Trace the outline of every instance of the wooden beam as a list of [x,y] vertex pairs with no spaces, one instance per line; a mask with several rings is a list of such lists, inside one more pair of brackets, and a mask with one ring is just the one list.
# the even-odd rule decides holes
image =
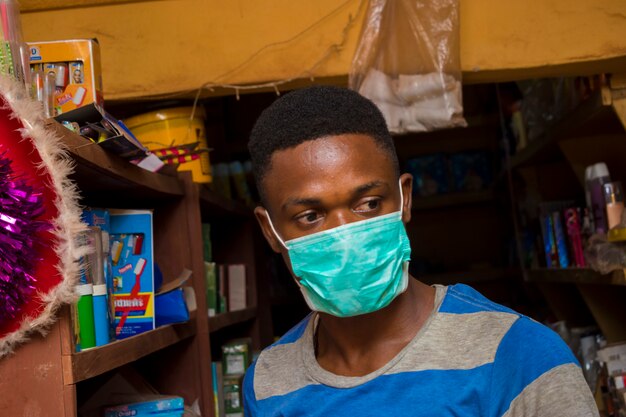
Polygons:
[[[86,0],[30,0],[22,17],[26,41],[98,37],[101,44],[105,100],[124,100],[152,96],[165,97],[171,95],[191,97],[203,83],[252,84],[296,77],[310,82],[306,71],[331,49],[327,60],[311,72],[316,79],[345,79],[348,74],[365,15],[365,0],[320,0],[313,2],[282,0],[244,0],[233,2],[210,0],[147,1],[97,0],[99,4]],[[621,0],[530,0],[523,2],[492,0],[461,0],[460,13],[461,64],[466,83],[480,83],[536,77],[614,72],[626,68],[626,4]],[[65,1],[68,8],[42,10],[37,7],[60,7]],[[342,33],[353,16],[355,23]],[[219,88],[207,94],[225,94]]]

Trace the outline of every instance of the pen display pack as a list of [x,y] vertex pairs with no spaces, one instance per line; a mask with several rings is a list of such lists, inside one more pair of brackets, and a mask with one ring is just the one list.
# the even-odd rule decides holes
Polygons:
[[69,40],[28,43],[30,50],[30,66],[33,73],[42,73],[46,75],[50,74],[54,80],[56,92],[54,102],[55,114],[61,114],[91,103],[103,104],[99,43],[94,39],[81,39],[77,40]]
[[110,210],[111,236],[110,254],[112,267],[115,307],[115,332],[118,339],[129,337],[155,328],[154,307],[153,235],[152,230],[152,212],[147,210]]

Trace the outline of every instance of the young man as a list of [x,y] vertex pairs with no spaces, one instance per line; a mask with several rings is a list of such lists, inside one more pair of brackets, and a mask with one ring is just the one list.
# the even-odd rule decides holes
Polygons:
[[287,94],[263,112],[252,131],[249,147],[263,206],[254,210],[263,232],[274,251],[281,253],[313,313],[266,350],[248,371],[243,385],[246,416],[483,416],[488,417],[551,416],[586,417],[599,415],[592,396],[571,350],[549,328],[488,300],[466,285],[428,286],[408,275],[410,247],[404,226],[411,218],[412,176],[400,173],[393,142],[380,112],[371,102],[351,90],[331,87],[314,87]]

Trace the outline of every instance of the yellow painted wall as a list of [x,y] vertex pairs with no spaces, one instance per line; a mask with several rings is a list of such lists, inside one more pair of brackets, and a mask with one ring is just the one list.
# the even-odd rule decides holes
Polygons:
[[[340,43],[350,16],[355,16],[355,23],[347,32],[345,47],[340,51],[331,53],[328,60],[314,70],[315,77],[339,77],[345,80],[364,19],[364,0],[226,0],[167,0],[89,5],[89,0],[68,0],[73,7],[65,9],[35,10],[50,1],[50,7],[62,7],[64,0],[23,0],[23,25],[26,41],[95,37],[101,42],[105,99],[120,99],[193,91],[206,82],[243,84],[305,76],[302,72],[317,63],[331,45]],[[626,0],[537,0],[515,1],[489,0],[461,0],[461,58],[465,81],[478,82],[560,74],[588,73],[626,69]]]

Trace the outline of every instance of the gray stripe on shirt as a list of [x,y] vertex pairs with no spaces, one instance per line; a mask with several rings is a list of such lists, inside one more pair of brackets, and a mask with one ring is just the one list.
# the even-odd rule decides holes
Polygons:
[[598,417],[599,413],[594,399],[591,392],[582,375],[581,369],[575,364],[570,363],[558,366],[543,374],[530,384],[512,401],[509,410],[501,417],[524,417],[528,416],[547,417]]
[[482,312],[462,314],[438,313],[428,328],[427,335],[416,341],[403,359],[386,374],[427,370],[463,370],[472,369],[493,362],[499,346],[502,339],[519,316],[504,312]]

